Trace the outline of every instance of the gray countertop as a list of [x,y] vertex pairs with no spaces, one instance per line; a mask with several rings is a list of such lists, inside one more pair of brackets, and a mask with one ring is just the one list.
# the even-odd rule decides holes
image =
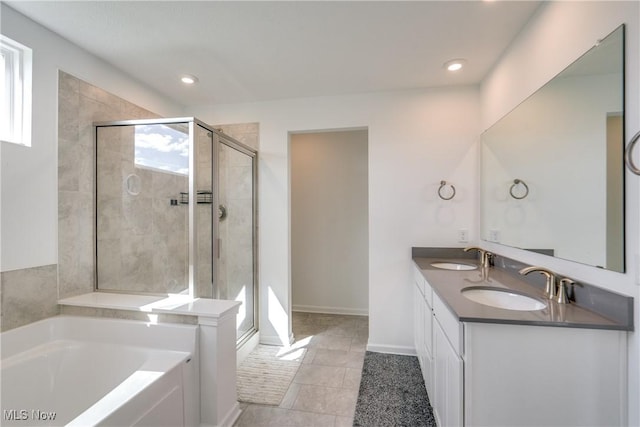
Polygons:
[[[560,304],[543,298],[540,289],[499,268],[491,267],[487,269],[480,268],[467,271],[455,271],[439,269],[431,266],[433,262],[449,261],[477,265],[475,260],[456,258],[430,258],[413,256],[413,260],[435,292],[461,322],[469,322],[492,323],[581,328],[621,330],[630,330],[630,326],[603,316],[574,304]],[[519,311],[496,308],[474,302],[464,297],[460,291],[464,288],[471,286],[488,286],[511,289],[522,292],[546,302],[548,306],[544,309],[535,311]]]

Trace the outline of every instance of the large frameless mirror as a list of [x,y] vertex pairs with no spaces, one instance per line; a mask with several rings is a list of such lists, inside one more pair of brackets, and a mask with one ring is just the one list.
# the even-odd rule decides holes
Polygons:
[[624,25],[605,38],[485,132],[482,136],[481,239],[620,272],[624,272],[624,172],[623,159],[624,137]]

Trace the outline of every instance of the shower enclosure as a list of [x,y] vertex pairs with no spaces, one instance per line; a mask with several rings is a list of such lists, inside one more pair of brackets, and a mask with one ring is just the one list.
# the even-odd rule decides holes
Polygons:
[[257,330],[257,241],[256,237],[257,213],[257,162],[256,151],[195,118],[138,120],[96,123],[96,289],[101,291],[161,294],[187,294],[194,297],[238,300],[242,302],[237,321],[239,343]]

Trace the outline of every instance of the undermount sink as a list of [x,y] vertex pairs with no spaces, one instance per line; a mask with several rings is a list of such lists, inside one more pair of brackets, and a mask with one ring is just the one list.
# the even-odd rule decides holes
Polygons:
[[514,290],[479,286],[463,288],[461,292],[463,296],[470,300],[481,304],[504,309],[522,311],[533,311],[545,309],[547,305],[542,301]]
[[431,266],[436,268],[448,270],[455,270],[459,271],[472,270],[477,269],[476,265],[460,263],[448,262],[436,262],[431,264]]

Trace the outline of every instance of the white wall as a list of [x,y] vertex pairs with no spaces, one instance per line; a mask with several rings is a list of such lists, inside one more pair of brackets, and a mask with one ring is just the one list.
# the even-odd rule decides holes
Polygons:
[[[289,100],[260,103],[203,107],[190,112],[206,122],[220,123],[260,122],[259,193],[261,316],[261,338],[262,342],[286,341],[290,335],[291,283],[289,132],[354,128],[369,128],[369,305],[370,325],[369,348],[377,351],[414,352],[412,338],[411,250],[411,246],[463,246],[457,240],[457,229],[464,228],[470,230],[470,238],[475,238],[477,211],[477,142],[480,136],[478,89],[466,88],[440,89]],[[442,179],[453,182],[457,190],[456,198],[448,202],[441,201],[436,193]]]
[[[484,130],[596,43],[622,23],[626,23],[626,120],[625,127],[627,140],[640,129],[640,2],[605,2],[562,2],[544,3],[483,83],[481,88],[482,126]],[[586,282],[600,285],[635,298],[634,312],[636,329],[640,323],[639,311],[640,257],[640,217],[639,212],[640,190],[640,178],[626,171],[626,274],[616,273],[485,242],[482,245],[499,254],[519,259],[526,263],[545,266],[557,272]],[[629,334],[629,425],[640,426],[640,344],[637,331]]]
[[335,132],[304,133],[291,135],[291,190],[292,308],[297,311],[364,315],[368,314],[368,160],[368,130],[347,130]]
[[32,147],[23,147],[3,142],[1,146],[1,249],[0,272],[57,263],[57,150],[58,68],[161,115],[181,115],[181,106],[176,105],[156,94],[142,84],[22,15],[4,4],[0,4],[1,30],[3,34],[33,49],[33,88]]

